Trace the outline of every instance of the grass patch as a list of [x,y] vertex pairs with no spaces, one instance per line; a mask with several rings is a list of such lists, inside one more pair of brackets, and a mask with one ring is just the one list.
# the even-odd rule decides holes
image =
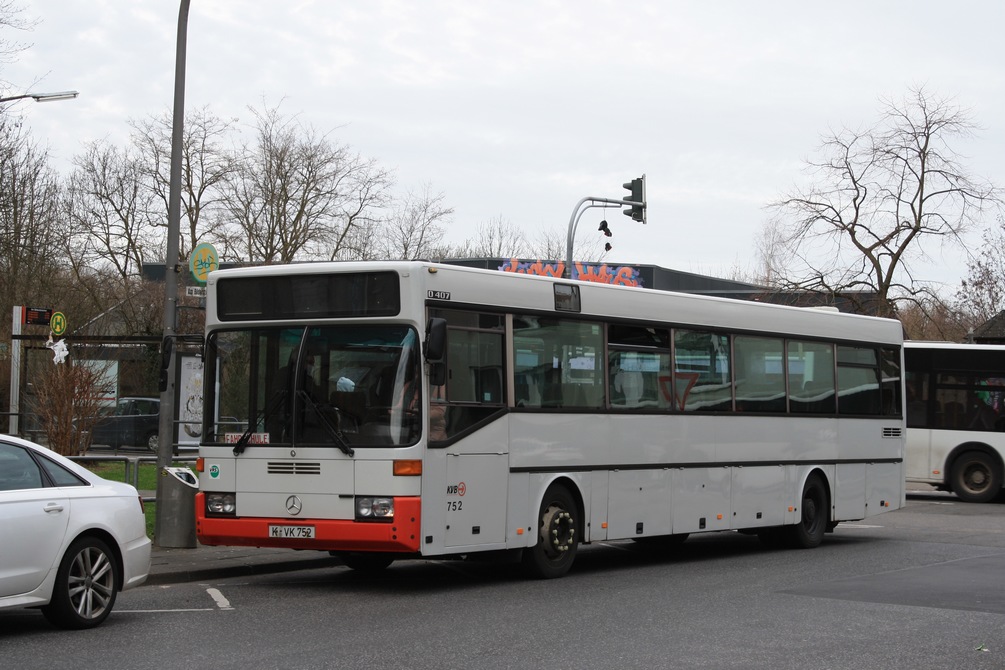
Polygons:
[[[126,482],[126,464],[122,462],[89,462],[84,465],[100,477],[113,481]],[[157,487],[157,477],[158,469],[156,463],[150,462],[138,463],[138,476],[136,480],[136,488],[142,491],[155,491]],[[134,484],[133,480],[127,483]]]

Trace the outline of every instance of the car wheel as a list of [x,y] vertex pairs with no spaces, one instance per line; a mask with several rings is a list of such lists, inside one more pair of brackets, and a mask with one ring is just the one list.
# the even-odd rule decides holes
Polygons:
[[95,627],[103,622],[111,612],[117,595],[118,569],[115,559],[107,544],[98,538],[84,537],[72,543],[63,558],[59,567],[50,603],[41,609],[44,615],[53,625],[68,629],[83,629]]
[[156,453],[159,449],[159,433],[150,433],[146,439],[146,446],[149,451]]

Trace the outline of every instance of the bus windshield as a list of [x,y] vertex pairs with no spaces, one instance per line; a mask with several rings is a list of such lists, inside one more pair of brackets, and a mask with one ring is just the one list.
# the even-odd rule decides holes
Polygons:
[[306,446],[331,446],[350,454],[355,447],[382,446],[407,446],[417,442],[420,431],[420,378],[418,338],[416,330],[404,325],[340,325],[324,327],[263,328],[213,332],[207,343],[207,375],[218,380],[210,407],[217,408],[207,430],[207,443],[240,443],[240,449],[260,443]]

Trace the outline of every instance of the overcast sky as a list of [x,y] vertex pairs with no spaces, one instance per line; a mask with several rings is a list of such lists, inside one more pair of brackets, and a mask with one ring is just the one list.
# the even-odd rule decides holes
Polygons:
[[[192,0],[188,28],[186,108],[207,106],[217,115],[250,123],[249,105],[282,104],[282,108],[395,171],[399,190],[419,189],[428,182],[455,210],[449,238],[458,242],[475,236],[478,225],[499,216],[533,235],[540,229],[565,230],[577,201],[586,196],[621,198],[623,182],[646,173],[649,223],[643,226],[612,210],[606,215],[614,232],[609,262],[641,263],[718,276],[751,266],[755,238],[768,215],[764,206],[804,178],[802,167],[828,130],[872,125],[883,97],[900,99],[913,85],[956,100],[983,127],[979,137],[958,147],[975,174],[1005,186],[1005,82],[1000,31],[1005,22],[1005,2],[694,2],[644,1],[318,0]],[[78,100],[48,104],[20,103],[35,137],[48,142],[59,168],[93,139],[126,143],[128,122],[172,109],[178,2],[25,0],[26,15],[41,22],[19,38],[33,46],[1,70],[7,94],[77,89]],[[955,284],[967,273],[962,253],[934,251],[937,261],[923,277]],[[595,237],[601,209],[584,214],[577,241]]]

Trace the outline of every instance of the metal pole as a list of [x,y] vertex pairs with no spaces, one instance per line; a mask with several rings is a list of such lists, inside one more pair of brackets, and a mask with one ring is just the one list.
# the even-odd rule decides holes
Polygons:
[[578,220],[577,214],[584,203],[591,201],[590,196],[582,199],[578,202],[571,215],[567,233],[566,264],[563,273],[563,278],[570,279],[574,279],[573,274],[573,246],[576,224]]
[[613,205],[635,205],[639,204],[638,202],[620,199],[614,199],[594,197],[585,197],[578,202],[571,215],[567,233],[567,243],[566,264],[563,273],[563,278],[570,279],[577,279],[573,272],[574,265],[573,258],[573,246],[576,227],[578,223],[578,218],[577,214],[581,208],[585,203],[590,202],[590,207],[596,207],[604,204]]
[[11,350],[9,420],[9,434],[17,435],[19,431],[20,393],[20,378],[22,345],[19,336],[22,332],[23,312],[23,306],[13,306],[12,315],[12,339]]
[[168,490],[165,468],[171,465],[173,455],[176,376],[175,333],[177,317],[177,293],[180,220],[182,155],[184,124],[184,99],[187,28],[190,0],[181,0],[178,21],[171,158],[165,272],[164,337],[162,343],[162,376],[160,406],[156,520],[155,525],[155,544],[162,547],[194,547],[189,538],[194,535],[195,518],[180,518],[181,501],[173,495],[177,487]]

